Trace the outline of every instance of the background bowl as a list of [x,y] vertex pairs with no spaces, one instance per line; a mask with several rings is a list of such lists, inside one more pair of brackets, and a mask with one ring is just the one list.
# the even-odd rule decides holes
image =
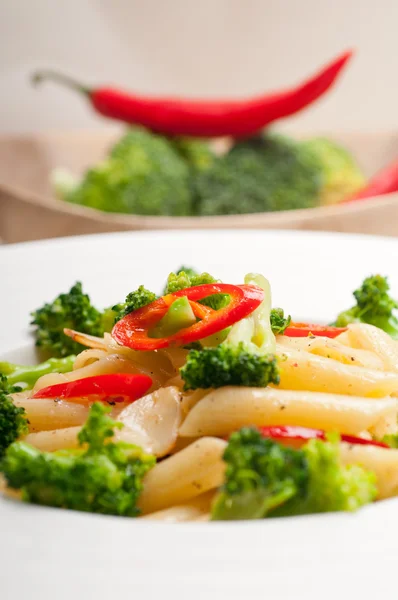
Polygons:
[[[115,139],[115,133],[99,132],[95,133],[62,133],[26,135],[9,135],[0,137],[0,237],[3,242],[9,243],[71,235],[136,230],[239,228],[290,229],[369,233],[396,236],[398,232],[398,193],[350,204],[282,212],[208,217],[153,217],[105,213],[92,209],[69,204],[55,198],[49,183],[50,173],[54,167],[65,167],[82,174],[85,169],[100,160]],[[342,144],[353,153],[366,175],[370,176],[398,156],[398,132],[393,133],[343,134],[324,134]]]

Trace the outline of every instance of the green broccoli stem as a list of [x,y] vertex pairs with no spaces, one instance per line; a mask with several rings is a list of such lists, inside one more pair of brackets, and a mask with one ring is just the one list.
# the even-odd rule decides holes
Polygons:
[[71,371],[73,368],[73,364],[75,359],[75,355],[71,355],[64,358],[51,358],[37,365],[19,365],[4,361],[0,363],[0,373],[6,375],[9,385],[18,385],[25,389],[31,389],[39,378],[44,375],[56,372],[57,373],[65,373]]

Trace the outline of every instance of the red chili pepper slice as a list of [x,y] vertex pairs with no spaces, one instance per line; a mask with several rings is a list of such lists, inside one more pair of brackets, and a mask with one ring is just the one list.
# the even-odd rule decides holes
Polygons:
[[[253,285],[211,284],[206,284],[184,289],[160,298],[150,304],[131,313],[116,323],[112,331],[112,336],[120,345],[143,351],[147,351],[165,348],[172,344],[179,345],[185,345],[212,335],[233,324],[252,313],[264,299],[264,293],[262,289]],[[196,316],[199,312],[204,317],[199,322],[181,330],[175,334],[164,338],[151,338],[148,333],[163,317],[174,300],[183,296],[187,297]],[[214,294],[227,294],[231,297],[229,304],[224,308],[217,310],[198,305],[197,301]]]
[[335,338],[336,337],[347,330],[347,328],[341,327],[325,326],[321,325],[304,323],[293,323],[288,326],[284,332],[284,335],[291,337],[297,337],[320,336],[331,338]]
[[52,385],[39,390],[31,397],[35,399],[61,399],[70,401],[87,402],[93,402],[97,400],[111,402],[127,402],[131,403],[140,398],[149,390],[152,384],[152,380],[149,376],[142,374],[118,374],[106,374],[89,377],[69,382]]
[[167,136],[219,137],[230,136],[238,138],[253,135],[270,123],[298,112],[314,102],[331,87],[352,55],[352,51],[346,51],[310,78],[292,88],[242,100],[197,100],[166,97],[146,97],[108,87],[91,89],[66,76],[53,71],[37,72],[32,79],[35,84],[47,79],[51,79],[67,86],[85,95],[97,112],[107,117],[129,123],[142,125],[148,129]]
[[[265,426],[259,428],[263,437],[269,437],[276,440],[281,440],[302,441],[303,443],[309,440],[314,439],[326,440],[326,432],[322,430],[309,428],[298,426],[291,426]],[[352,444],[369,445],[390,448],[386,443],[360,438],[355,436],[342,434],[340,440]]]

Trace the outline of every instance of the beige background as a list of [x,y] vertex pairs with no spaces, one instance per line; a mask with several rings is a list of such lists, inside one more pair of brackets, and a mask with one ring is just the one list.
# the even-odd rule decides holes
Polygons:
[[398,0],[147,0],[0,0],[0,131],[5,132],[67,128],[97,128],[107,123],[93,116],[83,100],[66,91],[49,84],[38,91],[28,85],[28,74],[38,67],[56,67],[88,82],[110,82],[143,92],[183,94],[206,96],[214,95],[237,96],[255,93],[293,83],[317,69],[321,64],[348,47],[354,46],[358,50],[356,58],[332,95],[308,112],[288,121],[285,126],[294,129],[388,130],[397,128],[398,84]]

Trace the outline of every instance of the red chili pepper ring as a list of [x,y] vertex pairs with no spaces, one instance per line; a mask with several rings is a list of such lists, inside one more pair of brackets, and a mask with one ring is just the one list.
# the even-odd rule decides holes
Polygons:
[[[136,350],[147,351],[165,348],[172,344],[179,345],[185,345],[212,335],[246,317],[256,309],[265,297],[262,289],[253,285],[206,284],[187,288],[160,298],[148,305],[131,313],[116,323],[112,331],[112,336],[120,345],[129,347]],[[189,327],[182,329],[173,335],[162,338],[151,338],[149,333],[165,314],[170,306],[176,299],[185,296],[189,300],[196,316],[201,315],[202,319]],[[225,308],[215,310],[197,304],[197,301],[214,294],[226,294],[230,296],[230,302]]]

